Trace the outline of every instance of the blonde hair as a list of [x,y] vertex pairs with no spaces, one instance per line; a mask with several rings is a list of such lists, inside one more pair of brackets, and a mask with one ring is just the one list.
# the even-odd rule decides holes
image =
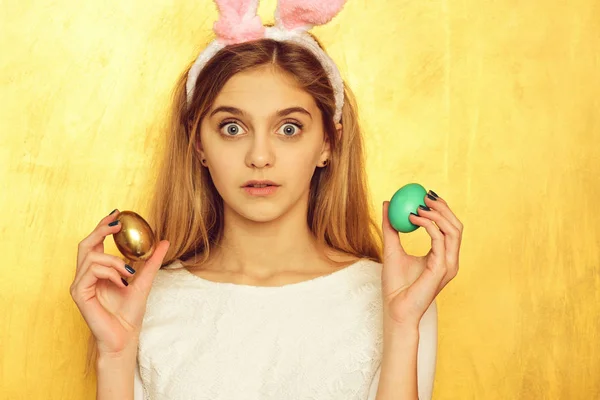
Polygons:
[[[185,84],[189,68],[179,77],[175,90],[167,137],[166,151],[158,175],[154,196],[152,200],[149,220],[158,238],[170,241],[170,247],[163,262],[163,267],[178,259],[186,266],[186,260],[193,257],[201,263],[209,259],[211,248],[218,245],[223,233],[223,201],[212,182],[209,172],[202,165],[196,146],[200,136],[199,128],[202,118],[206,115],[223,86],[236,73],[260,66],[270,65],[293,76],[301,87],[314,98],[322,114],[324,130],[330,142],[331,154],[327,168],[317,168],[311,181],[307,221],[311,231],[319,242],[346,254],[381,262],[381,233],[372,215],[365,171],[363,140],[359,125],[354,96],[349,88],[345,85],[341,124],[343,133],[338,136],[333,119],[335,104],[333,91],[326,73],[310,51],[294,43],[263,39],[225,47],[209,61],[199,75],[191,102],[187,103]],[[95,343],[89,355],[90,367],[93,362]]]

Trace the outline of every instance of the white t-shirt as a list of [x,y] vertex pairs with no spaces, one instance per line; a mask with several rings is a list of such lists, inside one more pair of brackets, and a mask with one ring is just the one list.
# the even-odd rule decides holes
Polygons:
[[[374,400],[377,392],[382,352],[382,331],[381,264],[364,259],[330,274],[302,282],[273,287],[255,286],[210,281],[189,273],[178,260],[158,271],[149,296],[140,336],[134,391],[134,400],[193,399],[228,400],[354,400]],[[431,398],[437,341],[437,315],[434,303],[421,322],[418,365],[419,397],[423,400]]]

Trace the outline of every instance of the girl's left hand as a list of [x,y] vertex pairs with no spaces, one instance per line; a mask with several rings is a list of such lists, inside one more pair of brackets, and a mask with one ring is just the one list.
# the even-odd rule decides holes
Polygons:
[[418,215],[411,214],[409,218],[413,224],[423,227],[431,237],[431,250],[424,256],[414,256],[407,254],[401,244],[397,231],[392,228],[388,218],[389,201],[384,202],[382,226],[384,245],[382,281],[382,293],[384,305],[385,329],[406,328],[417,329],[422,317],[438,294],[457,274],[459,266],[459,252],[462,238],[463,226],[443,199],[436,196],[430,191],[425,198],[425,203],[430,209],[429,211],[419,208]]

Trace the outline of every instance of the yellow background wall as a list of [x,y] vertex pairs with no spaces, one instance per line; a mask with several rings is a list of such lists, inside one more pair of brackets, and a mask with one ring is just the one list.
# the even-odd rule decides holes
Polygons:
[[[315,29],[357,94],[368,146],[370,183],[378,219],[381,202],[404,184],[416,180],[445,198],[466,225],[459,277],[438,297],[440,314],[438,363],[434,399],[600,399],[600,273],[600,4],[597,0],[539,1],[380,1],[350,0],[342,13],[327,27]],[[88,331],[68,293],[74,273],[77,243],[113,208],[132,209],[144,213],[166,109],[175,78],[209,40],[216,13],[210,1],[12,1],[0,2],[0,180],[2,187],[0,309],[0,398],[5,399],[94,399],[95,379],[82,377]],[[401,238],[412,253],[424,253],[430,244],[423,229]],[[261,3],[262,21],[272,21],[274,0]],[[108,250],[117,254],[109,237]]]

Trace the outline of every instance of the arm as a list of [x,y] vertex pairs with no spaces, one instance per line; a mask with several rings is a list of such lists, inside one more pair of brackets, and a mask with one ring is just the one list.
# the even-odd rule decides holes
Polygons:
[[438,332],[437,307],[435,299],[420,321],[419,330],[419,340],[417,368],[418,374],[418,394],[420,400],[431,400],[433,393],[433,387],[435,375],[437,354],[437,338]]
[[135,370],[134,385],[134,400],[144,400],[144,389],[139,369],[139,363],[137,363],[136,366]]
[[111,400],[116,399],[133,400],[133,390],[136,359],[136,349],[134,345],[133,349],[118,355],[99,354],[97,364],[97,400]]
[[[457,275],[459,267],[459,252],[462,239],[463,225],[450,209],[445,201],[431,190],[424,198],[425,206],[420,205],[416,212],[409,215],[410,222],[425,229],[431,238],[431,249],[425,256],[414,256],[407,253],[401,243],[397,232],[391,225],[388,214],[389,201],[383,203],[382,231],[384,245],[382,279],[382,291],[384,318],[383,325],[383,354],[381,364],[381,377],[376,400],[416,400],[421,396],[422,400],[430,398],[435,365],[435,353],[433,349],[438,344],[420,344],[420,340],[432,342],[436,336],[437,326],[432,315],[435,308],[435,299],[442,289]],[[428,371],[421,374],[421,368],[427,365],[431,365]],[[431,328],[421,331],[427,323]]]
[[396,400],[413,399],[428,400],[432,398],[437,351],[437,307],[434,301],[423,316],[417,329],[408,329],[401,331],[396,331],[394,335],[387,335],[384,340],[383,356],[381,365],[375,376],[373,383],[379,386],[371,387],[371,400],[376,389],[376,400]]

